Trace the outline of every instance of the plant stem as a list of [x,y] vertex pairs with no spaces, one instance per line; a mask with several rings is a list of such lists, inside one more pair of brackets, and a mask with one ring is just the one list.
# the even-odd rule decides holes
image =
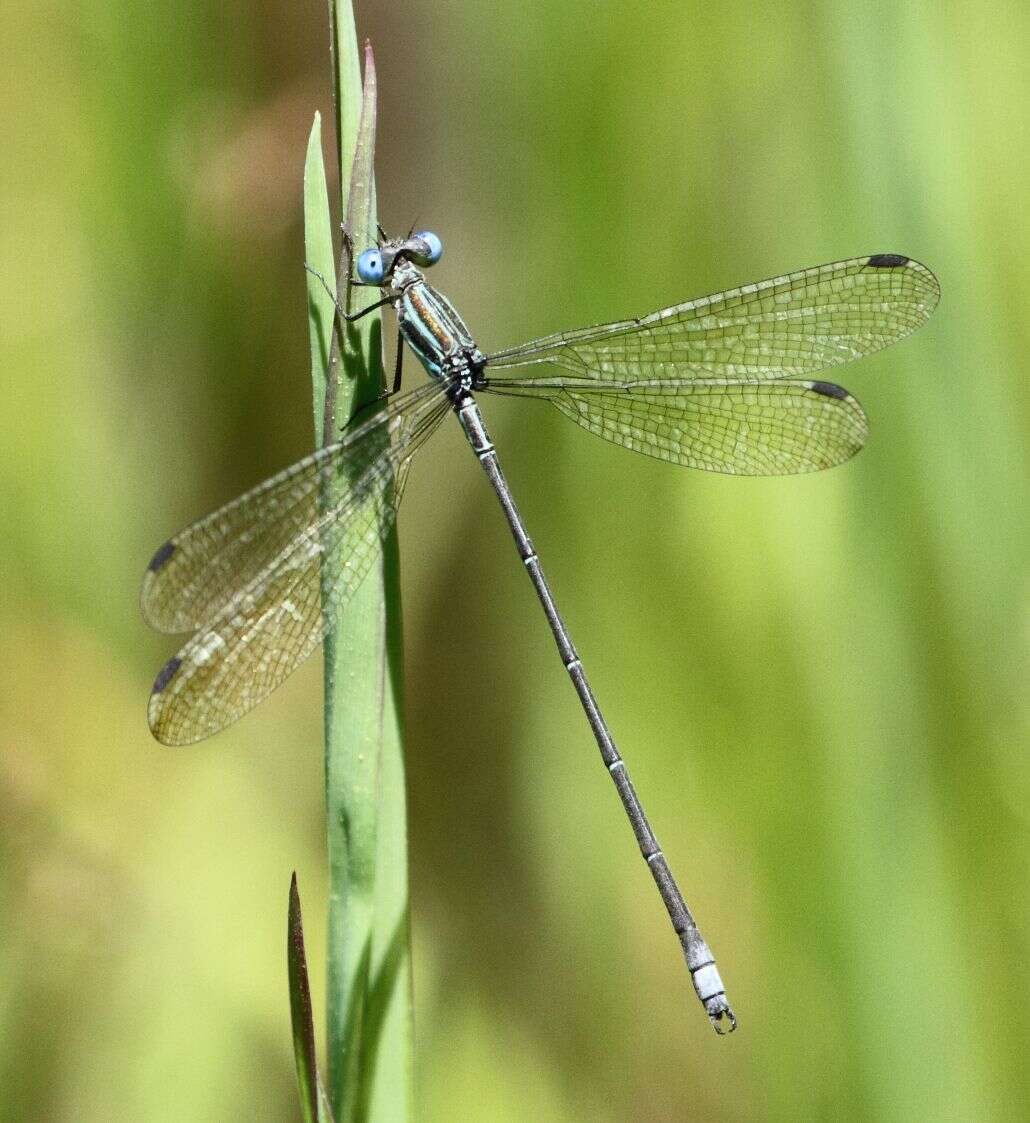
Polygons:
[[[325,712],[327,841],[330,879],[327,980],[328,1094],[337,1121],[410,1119],[412,1042],[404,773],[399,712],[401,641],[396,535],[391,533],[385,545],[382,565],[371,570],[325,643]],[[318,440],[338,431],[354,411],[377,396],[382,384],[381,320],[377,312],[348,327],[341,348],[334,325],[333,304],[317,279],[309,276],[308,292],[311,331],[315,426]],[[330,0],[343,207],[348,227],[359,250],[375,242],[375,207],[371,171],[375,105],[374,62],[366,47],[366,87],[363,101],[353,19],[348,0]],[[309,143],[305,175],[306,254],[308,263],[328,278],[336,273],[318,118]],[[361,289],[353,289],[352,308],[374,299]]]

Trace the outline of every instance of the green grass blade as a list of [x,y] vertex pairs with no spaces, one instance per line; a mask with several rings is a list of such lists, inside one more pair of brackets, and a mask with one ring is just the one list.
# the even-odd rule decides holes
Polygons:
[[377,114],[377,85],[374,58],[370,42],[365,43],[365,67],[360,115],[354,143],[354,154],[348,195],[346,204],[345,227],[357,241],[357,252],[375,243],[376,217],[374,178],[374,154]]
[[303,1123],[334,1123],[318,1074],[314,1025],[304,942],[302,917],[296,873],[291,878],[288,912],[287,943],[288,973],[294,1047]]
[[[350,1106],[358,1101],[361,1046],[373,922],[378,774],[381,745],[379,715],[382,709],[383,647],[381,638],[382,584],[374,570],[357,593],[334,632],[327,635],[324,647],[327,841],[330,881],[327,961],[328,1077],[330,1100],[342,1121],[355,1118]],[[355,380],[344,380],[346,362],[339,362],[332,301],[317,278],[308,275],[308,287],[315,430],[320,439],[335,429],[336,410],[350,414]],[[310,137],[305,173],[305,253],[308,264],[328,279],[335,275],[329,206],[321,148],[320,123],[316,117]]]
[[[399,715],[400,636],[396,538],[392,533],[385,546],[383,566],[368,576],[325,646],[327,831],[330,871],[327,1002],[328,1042],[328,1093],[338,1120],[403,1120],[410,1117],[412,1040],[408,925],[405,791]],[[366,83],[362,98],[357,50],[349,3],[331,4],[340,147],[348,226],[358,250],[375,243],[375,207],[372,168],[375,122],[375,74],[370,49],[366,48]],[[308,283],[316,431],[324,441],[362,404],[377,396],[382,385],[382,329],[379,314],[372,314],[348,328],[339,363],[332,325],[332,303],[315,277]],[[309,144],[305,176],[306,251],[308,263],[328,277],[334,275],[329,212],[318,120]],[[377,298],[364,289],[350,291],[352,310]]]
[[[309,137],[304,174],[305,262],[329,280],[335,275],[335,268],[331,221],[321,143],[321,117],[316,112]],[[317,278],[307,273],[309,335],[311,351],[313,404],[317,434],[321,439],[328,373],[333,345],[334,307],[332,300]]]

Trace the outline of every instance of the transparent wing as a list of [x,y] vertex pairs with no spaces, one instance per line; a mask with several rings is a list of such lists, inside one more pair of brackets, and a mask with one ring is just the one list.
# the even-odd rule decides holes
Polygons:
[[898,254],[879,254],[814,267],[667,308],[643,318],[556,334],[488,357],[489,369],[504,369],[549,362],[570,370],[578,377],[605,380],[711,378],[761,380],[807,376],[876,351],[907,336],[927,321],[941,295],[936,278],[924,265]]
[[[380,554],[384,538],[394,521],[411,457],[450,409],[443,387],[436,386],[438,393],[424,397],[418,409],[403,414],[404,427],[372,430],[366,441],[377,437],[378,451],[357,477],[343,483],[334,478],[335,498],[319,509],[320,513],[245,585],[237,586],[229,600],[160,671],[154,684],[148,714],[151,730],[159,741],[171,745],[189,744],[216,733],[256,706],[316,649]],[[334,575],[331,584],[324,580],[324,573]]]
[[348,431],[340,442],[322,448],[186,528],[159,548],[145,573],[141,594],[141,610],[149,625],[162,632],[177,633],[199,629],[257,577],[287,546],[316,523],[325,491],[337,481],[356,480],[383,452],[385,444],[398,445],[420,421],[424,411],[438,404],[442,391],[439,383],[428,383],[397,399],[391,399],[383,409]]
[[494,392],[546,399],[584,428],[615,443],[659,459],[709,471],[749,475],[776,475],[815,471],[849,460],[864,444],[869,429],[859,401],[837,385],[819,381],[784,380],[772,382],[721,379],[651,380],[617,383],[559,378],[490,383]]

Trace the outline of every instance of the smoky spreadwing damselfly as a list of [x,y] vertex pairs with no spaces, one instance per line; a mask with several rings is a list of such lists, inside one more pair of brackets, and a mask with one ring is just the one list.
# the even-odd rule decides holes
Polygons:
[[558,608],[502,471],[477,401],[479,392],[543,399],[587,430],[622,446],[668,462],[716,472],[760,476],[808,472],[843,463],[863,446],[868,432],[865,411],[847,390],[812,376],[895,343],[924,324],[940,298],[937,280],[925,266],[900,254],[883,253],[817,266],[666,308],[648,316],[556,334],[488,355],[482,352],[451,303],[426,281],[423,271],[438,261],[443,249],[436,235],[426,232],[381,241],[360,255],[350,283],[379,288],[383,299],[350,317],[337,303],[337,315],[350,321],[384,304],[393,305],[401,337],[431,377],[428,382],[404,394],[394,393],[370,415],[359,415],[337,440],[188,527],[158,549],[145,575],[141,601],[146,620],[159,631],[196,633],[157,674],[149,705],[149,725],[158,741],[177,746],[214,735],[258,704],[318,647],[379,555],[396,515],[411,459],[449,413],[454,413],[496,493],[598,747],[681,944],[696,992],[718,1033],[737,1026],[712,954],[692,917],[641,805]]

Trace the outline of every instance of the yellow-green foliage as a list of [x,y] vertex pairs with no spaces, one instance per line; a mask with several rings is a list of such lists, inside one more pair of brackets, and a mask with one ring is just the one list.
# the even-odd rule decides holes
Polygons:
[[[358,32],[374,37],[380,85],[377,171],[380,220],[436,229],[447,249],[433,275],[490,350],[561,328],[625,316],[778,272],[864,252],[902,251],[930,264],[943,285],[941,308],[920,335],[839,374],[871,416],[869,447],[847,467],[813,477],[746,481],[679,470],[608,446],[535,403],[484,402],[515,493],[658,834],[716,953],[742,1026],[718,1041],[703,1016],[487,486],[453,425],[414,465],[401,518],[419,1120],[649,1121],[695,1119],[1007,1120],[1018,1117],[1026,1037],[1026,389],[1030,243],[1026,213],[1027,16],[1024,3],[625,4],[526,0],[517,4],[359,5]],[[284,899],[292,867],[301,874],[318,1031],[323,1042],[324,871],[319,661],[215,743],[172,752],[149,739],[145,697],[170,644],[146,631],[135,609],[141,570],[169,531],[288,463],[312,446],[300,175],[313,109],[330,110],[324,5],[45,3],[4,9],[0,457],[0,643],[0,813],[3,865],[0,952],[0,1114],[12,1120],[283,1120],[297,1116],[283,945]]]

